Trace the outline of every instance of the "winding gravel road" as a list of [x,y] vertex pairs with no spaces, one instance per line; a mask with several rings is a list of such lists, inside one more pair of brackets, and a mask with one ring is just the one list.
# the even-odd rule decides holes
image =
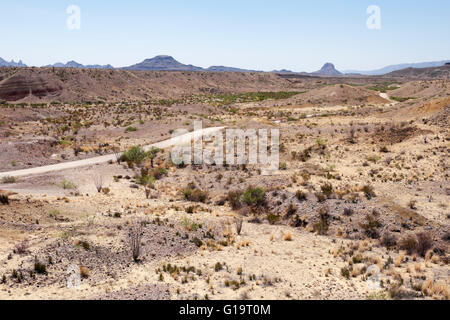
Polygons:
[[[116,161],[116,157],[113,153],[108,155],[100,156],[86,159],[49,165],[27,169],[5,172],[0,172],[0,179],[7,176],[15,177],[26,176],[36,174],[40,174],[68,169],[71,169],[85,166],[105,163],[111,160]],[[147,152],[151,147],[156,147],[161,149],[185,143],[191,141],[193,138],[198,137],[204,134],[209,134],[223,129],[226,127],[211,127],[191,132],[143,147]]]

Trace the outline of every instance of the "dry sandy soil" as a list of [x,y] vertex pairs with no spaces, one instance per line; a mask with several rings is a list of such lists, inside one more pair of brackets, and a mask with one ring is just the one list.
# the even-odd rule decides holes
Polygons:
[[[274,175],[262,175],[258,165],[237,166],[173,164],[170,159],[170,149],[160,150],[153,159],[120,161],[19,178],[3,178],[0,185],[0,299],[392,299],[449,299],[450,287],[449,249],[450,202],[449,163],[450,139],[448,122],[450,89],[450,80],[396,80],[328,78],[318,79],[285,79],[273,74],[239,74],[103,71],[4,69],[1,81],[31,83],[41,89],[42,98],[30,95],[0,104],[0,173],[107,154],[168,139],[173,129],[184,128],[192,131],[194,120],[203,120],[203,126],[223,126],[246,129],[275,128],[280,130],[280,171]],[[122,91],[115,96],[105,94],[110,88],[82,88],[80,76],[92,79],[111,77]],[[67,287],[77,273],[81,276],[79,286]],[[132,239],[139,244],[140,252],[133,257]],[[53,77],[44,76],[44,85],[36,79],[53,72]],[[148,90],[146,97],[137,87]],[[78,90],[84,99],[75,99]]]

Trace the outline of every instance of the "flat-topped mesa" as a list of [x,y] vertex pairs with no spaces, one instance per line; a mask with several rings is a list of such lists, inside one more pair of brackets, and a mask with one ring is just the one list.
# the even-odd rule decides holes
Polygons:
[[336,69],[333,63],[325,63],[321,69],[315,72],[313,72],[313,74],[324,75],[342,75],[342,73],[337,70]]

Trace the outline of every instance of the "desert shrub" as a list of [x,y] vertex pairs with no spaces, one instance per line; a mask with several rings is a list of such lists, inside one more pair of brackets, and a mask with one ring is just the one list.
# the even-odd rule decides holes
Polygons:
[[333,192],[333,188],[331,184],[328,183],[326,184],[321,185],[321,190],[323,194],[324,195],[328,198],[330,198]]
[[36,259],[35,260],[34,267],[34,271],[38,274],[46,274],[47,272],[47,266]]
[[161,179],[163,176],[167,175],[167,169],[163,167],[157,167],[159,168],[154,168],[150,170],[149,174],[152,176],[157,180]]
[[106,195],[110,193],[111,189],[110,191],[110,188],[106,187],[101,189],[102,193]]
[[397,238],[392,234],[387,231],[386,231],[380,240],[380,244],[383,246],[384,246],[389,249],[395,247],[397,244]]
[[283,163],[280,163],[279,168],[281,170],[287,170],[287,165],[284,161]]
[[80,276],[83,278],[87,278],[89,277],[91,273],[89,268],[85,266],[80,266],[79,268],[80,272]]
[[431,248],[433,244],[433,240],[431,236],[427,233],[425,232],[421,232],[417,234],[416,233],[417,245],[416,252],[423,257],[424,257],[427,251]]
[[291,216],[297,212],[297,207],[292,203],[290,203],[286,211],[286,217],[290,217]]
[[9,203],[9,199],[8,195],[2,194],[0,194],[0,203],[4,205],[8,205]]
[[125,130],[126,133],[130,132],[134,132],[138,130],[136,127],[132,126],[128,126]]
[[9,183],[14,183],[18,180],[15,177],[11,176],[4,176],[6,177],[2,177],[1,182],[2,183],[6,184]]
[[75,189],[75,184],[68,180],[64,179],[60,182],[60,187],[64,189]]
[[203,245],[203,241],[198,238],[199,237],[194,237],[192,240],[192,241],[197,247],[201,247]]
[[350,277],[350,271],[348,267],[345,267],[341,268],[341,275],[347,279],[351,278]]
[[318,220],[313,226],[314,231],[315,231],[319,234],[324,234],[328,231],[329,225],[329,211],[328,207],[324,206],[325,207],[321,207],[318,211]]
[[187,230],[190,231],[196,231],[199,227],[199,225],[193,221],[187,218],[186,217],[182,222],[183,227]]
[[193,202],[200,202],[205,203],[208,197],[208,193],[196,187],[194,183],[189,183],[182,191],[182,192],[186,200]]
[[418,247],[418,243],[416,238],[414,235],[410,234],[401,239],[398,244],[400,249],[405,250],[410,254],[414,252],[417,248]]
[[267,215],[266,218],[268,220],[269,224],[274,225],[276,223],[280,220],[280,216],[272,213],[271,213]]
[[373,239],[377,239],[379,238],[379,234],[377,230],[381,225],[381,223],[377,220],[373,214],[369,214],[365,216],[365,221],[364,223],[360,223],[360,226],[365,230],[365,234],[369,237]]
[[249,206],[263,206],[265,203],[265,196],[266,198],[265,191],[261,188],[257,188],[250,186],[243,192],[242,197],[242,201]]
[[238,190],[232,190],[234,191],[229,191],[226,198],[230,205],[233,210],[237,210],[241,208],[242,206],[241,199],[242,191]]
[[121,157],[121,161],[139,164],[147,158],[148,156],[147,152],[142,148],[138,146],[136,146],[132,147],[123,153]]
[[145,186],[153,186],[155,181],[155,177],[151,175],[143,174],[139,175],[138,174],[135,178],[137,184]]
[[352,208],[347,207],[345,208],[344,209],[343,213],[345,216],[349,216],[353,215],[354,211]]
[[362,191],[363,191],[365,195],[368,200],[373,199],[371,198],[376,197],[376,195],[372,186],[368,185],[364,185],[366,186],[363,186]]
[[303,191],[299,190],[298,190],[295,195],[298,200],[298,201],[302,202],[300,201],[305,201],[307,200],[307,196]]
[[24,240],[15,246],[15,253],[19,254],[23,254],[27,252],[28,250],[28,245],[29,247],[28,241]]
[[221,271],[223,268],[222,264],[219,262],[216,263],[214,268],[215,272]]

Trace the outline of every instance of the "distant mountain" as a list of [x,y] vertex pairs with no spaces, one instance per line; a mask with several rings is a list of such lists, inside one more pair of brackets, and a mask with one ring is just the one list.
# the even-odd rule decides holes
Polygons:
[[18,63],[14,62],[14,60],[11,60],[11,62],[9,62],[5,60],[0,57],[0,67],[27,67],[20,59]]
[[260,71],[244,69],[231,67],[221,66],[212,66],[204,70],[206,70],[206,71],[225,72],[260,72]]
[[335,66],[331,63],[325,63],[323,67],[319,70],[315,72],[312,72],[312,74],[323,75],[342,75],[342,73],[335,69]]
[[280,69],[282,70],[274,70],[271,72],[276,73],[293,73],[293,71],[285,69]]
[[389,77],[404,77],[410,79],[450,79],[450,64],[445,64],[438,67],[416,68],[407,68],[399,70],[394,71],[384,75],[384,76]]
[[127,67],[122,69],[129,70],[140,70],[145,71],[154,70],[177,71],[204,71],[205,69],[191,65],[186,65],[179,62],[170,56],[164,55],[160,55],[153,58],[144,60],[143,62]]
[[64,68],[75,68],[94,69],[113,69],[114,67],[109,64],[107,65],[83,65],[74,61],[70,61],[65,64],[59,62],[52,65],[48,65],[44,67]]
[[441,61],[426,62],[418,63],[409,63],[393,65],[390,65],[383,68],[369,71],[347,70],[343,73],[350,74],[348,73],[352,74],[375,75],[381,75],[386,74],[391,72],[408,68],[420,68],[439,67],[450,61],[450,60],[445,60]]

